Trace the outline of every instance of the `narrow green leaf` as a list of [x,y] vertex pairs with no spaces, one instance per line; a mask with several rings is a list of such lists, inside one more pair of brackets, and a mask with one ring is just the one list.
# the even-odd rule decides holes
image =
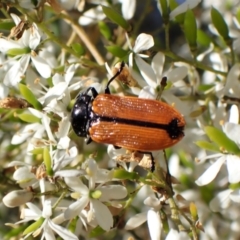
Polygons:
[[128,52],[129,51],[123,50],[120,46],[114,45],[110,46],[107,46],[106,49],[114,56],[122,59],[123,58],[126,56],[127,56]]
[[110,40],[112,36],[112,35],[111,31],[109,27],[105,22],[101,21],[99,21],[98,24],[101,34],[103,35],[105,39]]
[[85,51],[82,45],[78,43],[74,43],[70,46],[72,46],[73,50],[77,53],[79,57],[85,54]]
[[105,231],[99,226],[96,227],[92,230],[91,231],[89,236],[92,238],[97,238],[105,233]]
[[205,131],[208,137],[215,143],[220,147],[218,148],[223,148],[223,149],[228,151],[230,153],[236,154],[240,154],[240,150],[235,142],[234,142],[230,139],[220,130],[216,128],[209,126],[207,127],[205,127]]
[[114,178],[120,179],[124,179],[135,180],[139,179],[139,175],[137,173],[133,172],[128,172],[122,169],[118,169],[114,171]]
[[42,217],[40,217],[37,221],[33,223],[28,227],[24,230],[23,235],[26,235],[37,230],[43,223],[45,219]]
[[54,172],[53,174],[52,163],[51,158],[48,148],[46,148],[48,147],[44,148],[43,155],[44,162],[46,169],[46,173],[47,171],[48,176],[53,176]]
[[33,115],[31,114],[24,113],[16,115],[22,120],[22,121],[30,123],[34,123],[39,122],[40,124],[41,120],[40,119]]
[[203,31],[199,29],[197,31],[197,42],[201,45],[205,47],[209,47],[209,46],[212,42],[212,40],[210,36],[208,35]]
[[20,55],[27,54],[31,52],[31,49],[29,48],[12,48],[7,51],[7,55],[12,57]]
[[42,148],[35,148],[30,152],[34,155],[41,154],[43,154],[44,149]]
[[130,31],[131,30],[131,26],[118,12],[111,8],[110,7],[102,6],[103,11],[106,16],[113,22],[120,26],[127,31]]
[[31,91],[26,85],[20,83],[19,85],[19,89],[22,96],[32,105],[33,105],[34,108],[40,110],[42,109],[42,105],[38,101],[35,96]]
[[159,0],[161,6],[162,12],[162,17],[164,21],[164,23],[168,23],[169,19],[169,9],[167,0]]
[[197,47],[197,26],[195,17],[192,11],[193,10],[188,10],[185,15],[184,24],[184,31],[186,39],[190,47],[191,51],[195,51]]
[[7,21],[4,21],[0,22],[0,29],[3,30],[10,30],[16,25],[12,22]]
[[207,150],[215,152],[219,152],[220,150],[218,146],[216,144],[205,141],[198,141],[194,143],[196,144],[196,145],[201,148]]
[[[184,23],[185,13],[184,13],[177,15],[175,18],[175,19],[179,24],[183,24]],[[177,0],[169,0],[169,4],[171,12],[177,7],[180,5],[175,1]]]
[[223,14],[218,11],[218,10],[213,7],[212,6],[211,12],[211,16],[213,24],[217,30],[220,35],[222,36],[225,41],[228,41],[230,39],[229,34],[229,30],[227,25],[223,17]]

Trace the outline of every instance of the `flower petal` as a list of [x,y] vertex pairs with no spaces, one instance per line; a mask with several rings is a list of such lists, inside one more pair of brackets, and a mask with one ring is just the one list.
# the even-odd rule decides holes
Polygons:
[[209,167],[195,182],[197,185],[201,186],[205,185],[209,183],[215,178],[224,162],[225,162],[225,156],[222,156]]
[[125,226],[126,231],[127,230],[131,230],[138,227],[139,226],[144,223],[147,219],[147,210],[146,212],[142,212],[138,214],[135,215],[128,220]]
[[238,183],[240,180],[240,158],[238,156],[232,155],[227,155],[227,164],[228,174],[228,178],[230,183]]
[[122,12],[123,16],[126,20],[130,20],[133,16],[135,12],[136,6],[136,0],[130,0],[132,1],[126,0],[122,0]]
[[38,72],[41,76],[45,78],[49,78],[51,75],[51,69],[47,62],[46,61],[46,60],[41,57],[37,55],[35,56],[31,56],[31,58]]
[[137,38],[135,42],[135,46],[134,46],[133,50],[135,53],[139,53],[139,52],[147,50],[152,47],[154,46],[154,41],[152,36],[148,34],[142,33],[137,37]]
[[96,189],[100,190],[102,193],[102,194],[99,200],[103,202],[108,201],[112,199],[122,199],[126,197],[127,195],[127,191],[125,187],[118,185],[110,185],[106,186],[103,186]]
[[170,71],[166,74],[168,80],[172,82],[173,83],[182,79],[186,77],[187,75],[188,69],[184,66],[176,68],[175,68]]
[[94,211],[96,219],[98,223],[101,228],[108,232],[113,226],[113,218],[111,213],[107,206],[105,205],[101,202],[97,200],[93,199],[92,198],[91,202],[93,206]]
[[139,70],[144,79],[147,83],[150,86],[154,88],[156,88],[157,82],[155,74],[153,70],[150,65],[140,58],[141,57],[135,56],[135,60]]
[[160,219],[159,212],[157,212],[152,209],[151,208],[148,212],[147,217],[148,226],[150,235],[151,236],[151,240],[159,240],[161,238],[162,224],[161,220]]
[[78,237],[74,234],[65,228],[58,225],[54,223],[52,222],[54,221],[48,221],[49,228],[50,226],[51,228],[51,229],[59,235],[62,239],[67,240],[71,239],[72,240],[78,240]]
[[210,209],[215,212],[220,211],[222,209],[226,209],[229,205],[230,201],[229,197],[231,193],[234,190],[228,189],[226,190],[225,190],[217,194],[210,203]]

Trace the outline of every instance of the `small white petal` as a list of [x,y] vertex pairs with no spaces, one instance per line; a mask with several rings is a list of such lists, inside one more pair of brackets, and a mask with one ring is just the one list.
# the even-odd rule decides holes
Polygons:
[[111,213],[107,206],[105,205],[101,202],[97,200],[93,199],[92,198],[91,202],[93,206],[94,211],[96,219],[98,223],[101,228],[108,232],[113,226],[113,218]]
[[152,36],[148,34],[143,33],[139,35],[138,36],[135,42],[135,46],[134,46],[133,50],[135,53],[139,53],[139,52],[147,50],[153,46],[154,46],[154,41]]
[[125,187],[118,185],[110,185],[106,186],[96,188],[102,192],[102,194],[99,200],[103,202],[108,201],[112,199],[122,199],[126,197],[127,195],[127,191]]
[[80,25],[84,26],[89,25],[95,23],[100,20],[102,20],[106,17],[102,10],[102,8],[103,7],[99,6],[95,8],[92,8],[89,10],[85,12],[84,13],[79,19],[78,21]]
[[176,68],[175,68],[170,71],[166,74],[167,79],[173,83],[182,79],[186,77],[187,75],[188,69],[184,66]]
[[227,164],[228,174],[228,178],[230,183],[238,183],[240,180],[240,158],[238,156],[232,155],[227,155]]
[[2,201],[7,207],[12,208],[19,206],[26,203],[27,202],[31,201],[33,197],[33,193],[25,190],[17,190],[9,193],[3,197]]
[[161,207],[161,203],[160,200],[155,197],[150,196],[148,197],[144,200],[144,204],[153,208],[156,210],[157,209],[158,211]]
[[67,219],[71,219],[80,214],[82,210],[86,207],[89,202],[89,201],[88,197],[84,196],[82,197],[75,202],[71,204],[70,205],[64,213],[64,218]]
[[41,38],[40,33],[39,33],[37,25],[34,23],[33,22],[32,28],[27,31],[30,31],[29,41],[29,45],[30,49],[34,50],[35,49],[36,49],[40,42]]
[[0,99],[6,98],[8,96],[9,92],[9,88],[2,83],[0,83]]
[[153,70],[150,65],[140,58],[141,57],[135,56],[135,60],[139,70],[144,79],[147,83],[150,86],[154,88],[156,88],[157,83],[156,76]]
[[43,209],[42,216],[45,218],[50,218],[52,214],[52,210],[51,201],[49,200],[45,200],[43,203]]
[[230,109],[230,113],[229,122],[237,124],[239,123],[239,111],[237,106],[236,105],[232,105]]
[[225,209],[229,206],[230,202],[230,201],[229,197],[231,193],[234,190],[228,189],[226,190],[221,192],[216,195],[210,203],[210,207],[212,211],[217,212],[217,211],[221,211],[221,209]]
[[16,145],[21,143],[23,142],[29,137],[34,134],[34,132],[38,129],[42,128],[42,126],[38,123],[33,123],[35,124],[30,124],[25,126],[13,136],[11,143],[12,144]]
[[57,176],[64,177],[78,177],[86,174],[87,173],[83,170],[77,170],[73,169],[71,170],[65,170],[57,171],[54,175],[54,177],[59,177]]
[[54,221],[48,221],[48,224],[54,232],[56,232],[62,239],[67,240],[71,239],[72,240],[78,240],[78,237],[74,234],[65,228],[58,225],[54,223],[52,222]]
[[197,185],[201,186],[205,185],[209,183],[215,178],[223,164],[224,164],[225,160],[225,156],[223,156],[218,159],[209,167],[208,168],[195,182]]
[[156,74],[156,78],[159,84],[160,80],[161,81],[163,69],[164,64],[165,60],[165,55],[163,53],[159,52],[153,57],[153,59],[151,64],[153,71],[154,69],[155,76]]
[[240,195],[239,188],[238,190],[234,190],[230,195],[230,199],[235,202],[238,203],[240,203]]
[[38,72],[41,76],[45,78],[49,78],[51,75],[51,69],[47,62],[46,61],[46,60],[41,57],[40,58],[37,54],[37,56],[31,56],[31,58]]
[[153,99],[155,100],[157,96],[155,89],[149,86],[145,86],[140,92],[139,94],[139,98],[149,99]]
[[126,0],[122,0],[122,12],[123,16],[126,20],[130,20],[133,16],[135,12],[136,6],[136,0],[130,0],[132,1]]
[[223,130],[228,137],[232,140],[239,145],[240,143],[240,125],[234,123],[228,122],[226,122],[223,126]]
[[145,222],[146,222],[147,218],[147,210],[146,212],[142,212],[138,214],[135,215],[128,220],[125,226],[126,231],[127,230],[131,230],[136,228]]
[[150,235],[151,236],[151,240],[159,240],[161,238],[162,224],[159,214],[159,212],[157,212],[152,209],[151,208],[148,212],[147,217],[148,226]]
[[18,16],[13,13],[10,14],[16,26],[21,22],[21,20]]
[[201,1],[202,0],[186,0],[185,2],[181,4],[170,13],[170,20],[172,20],[178,15],[185,12],[189,9],[192,9],[196,7]]

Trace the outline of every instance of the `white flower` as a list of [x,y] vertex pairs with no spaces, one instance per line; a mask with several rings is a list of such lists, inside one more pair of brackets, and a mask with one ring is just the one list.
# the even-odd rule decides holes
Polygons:
[[152,240],[159,240],[161,236],[162,228],[162,223],[160,218],[159,211],[161,208],[161,203],[160,199],[158,199],[153,195],[154,196],[147,197],[143,203],[151,208],[147,211],[137,214],[129,219],[126,224],[125,227],[126,230],[130,230],[138,227],[147,221],[150,235]]
[[[87,217],[88,222],[95,220],[100,227],[106,231],[109,231],[113,225],[113,218],[111,213],[108,207],[104,203],[106,202],[111,205],[113,205],[113,200],[123,199],[127,194],[125,187],[118,185],[104,185],[106,182],[111,180],[111,172],[104,170],[104,172],[98,169],[96,162],[90,159],[88,161],[88,169],[87,167],[89,185],[88,187],[78,178],[65,178],[65,181],[69,187],[75,191],[75,193],[71,195],[78,200],[71,204],[64,214],[66,219],[70,219],[80,214],[88,204],[90,208]],[[95,183],[100,183],[98,185]]]
[[[101,21],[106,18],[106,15],[103,13],[101,5],[104,6],[109,6],[109,5],[108,1],[100,0],[89,0],[88,2],[95,4],[97,4],[97,7],[91,8],[83,13],[81,17],[79,19],[79,24],[83,26],[84,26],[97,23],[99,21]],[[136,6],[136,0],[130,0],[132,1],[126,0],[119,0],[114,2],[114,3],[118,3],[118,2],[122,3],[122,9],[121,7],[123,17],[127,20],[130,20],[133,16],[135,12]]]
[[31,203],[26,203],[26,204],[28,208],[26,208],[22,209],[22,213],[21,215],[23,219],[15,224],[17,224],[30,221],[34,221],[39,223],[39,227],[29,232],[25,237],[26,238],[32,234],[34,237],[38,236],[41,232],[42,230],[42,238],[40,239],[49,239],[53,240],[56,239],[54,232],[58,234],[62,239],[66,240],[73,239],[78,240],[77,236],[75,235],[65,228],[61,226],[54,223],[54,220],[51,219],[52,213],[53,215],[52,210],[51,202],[50,200],[47,200],[43,201],[43,209],[42,211],[35,205]]
[[[40,43],[41,39],[41,36],[39,31],[37,25],[33,23],[30,29],[25,30],[22,36],[19,40],[15,41],[11,39],[0,38],[0,52],[6,53],[12,49],[18,49],[24,52],[23,53],[13,58],[13,64],[5,76],[4,80],[4,84],[9,85],[16,86],[17,83],[20,82],[22,77],[25,73],[29,64],[30,60],[32,61],[35,67],[38,72],[42,77],[47,78],[51,76],[51,69],[47,63],[45,59],[37,55],[35,51]],[[21,19],[17,15],[11,14],[16,25],[20,23]]]
[[[228,174],[228,181],[231,183],[236,183],[240,181],[240,157],[232,154],[217,153],[217,154],[210,155],[200,160],[203,161],[207,159],[217,159],[213,164],[209,166],[207,170],[196,180],[196,185],[197,183],[200,187],[201,186],[205,185],[211,182],[217,175],[221,168],[224,163],[226,163]],[[228,137],[232,140],[233,140],[238,146],[240,142],[239,138],[240,134],[240,126],[238,123],[239,116],[238,109],[236,105],[231,106],[230,115],[230,121],[225,123],[223,126],[223,130]]]
[[170,19],[172,20],[178,15],[185,12],[189,9],[192,9],[196,7],[201,1],[202,0],[187,0],[185,1],[176,8],[170,13]]

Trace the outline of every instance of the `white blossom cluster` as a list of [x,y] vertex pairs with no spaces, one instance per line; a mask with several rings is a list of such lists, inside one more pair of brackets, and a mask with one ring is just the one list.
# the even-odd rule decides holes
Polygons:
[[[106,235],[106,239],[128,239],[133,238],[157,240],[166,239],[240,239],[239,215],[240,191],[240,141],[239,108],[240,98],[239,77],[240,73],[239,54],[240,11],[236,8],[238,1],[230,1],[229,7],[225,1],[187,0],[183,1],[153,1],[159,14],[164,15],[163,2],[170,8],[171,4],[180,4],[170,12],[168,21],[172,23],[177,19],[192,10],[196,16],[197,26],[206,28],[213,41],[207,48],[190,52],[188,44],[180,45],[177,53],[165,49],[160,51],[158,38],[145,32],[138,32],[135,36],[119,27],[116,33],[118,40],[113,44],[114,38],[102,40],[104,44],[120,45],[126,54],[123,58],[113,57],[110,52],[98,51],[97,42],[100,32],[93,29],[108,21],[102,7],[118,9],[124,20],[135,23],[131,28],[137,27],[134,17],[142,6],[135,0],[119,0],[109,1],[89,0],[53,1],[11,0],[3,3],[7,7],[4,13],[9,22],[14,23],[8,34],[1,32],[0,38],[0,154],[3,183],[1,190],[3,216],[0,222],[5,224],[4,229],[21,229],[14,236],[14,231],[9,230],[16,239],[26,239],[31,236],[49,240],[56,239],[95,239]],[[144,99],[160,99],[176,108],[186,119],[185,136],[180,142],[165,154],[162,150],[153,152],[156,168],[154,173],[150,173],[148,153],[136,156],[123,149],[117,149],[111,145],[104,147],[93,143],[87,145],[73,133],[71,126],[71,109],[78,93],[94,86],[98,93],[103,93],[108,79],[114,76],[113,66],[123,60],[133,84],[125,85],[115,81],[109,86],[119,94],[130,95]],[[228,46],[211,22],[211,6],[219,10],[223,15],[228,27],[231,39]],[[88,50],[80,56],[71,44],[78,34]],[[61,19],[58,28],[70,35],[61,34],[61,39],[54,34],[52,28],[54,21]],[[12,214],[11,208],[19,207],[20,216],[7,216]],[[200,17],[193,9],[200,9],[203,13]],[[163,77],[167,77],[167,84],[162,88]],[[103,76],[104,63],[109,76]],[[210,133],[218,131],[219,136],[212,137]],[[163,163],[167,155],[168,161],[168,168]],[[18,9],[14,13],[8,10],[12,8]],[[6,237],[0,229],[0,237]],[[169,181],[168,170],[172,173]],[[168,25],[166,20],[162,26]]]

